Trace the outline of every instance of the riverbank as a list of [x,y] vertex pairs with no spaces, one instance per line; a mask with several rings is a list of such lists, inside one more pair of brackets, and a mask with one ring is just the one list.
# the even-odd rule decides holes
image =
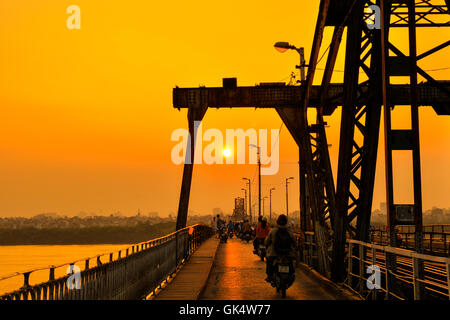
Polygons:
[[131,227],[114,226],[98,227],[74,228],[46,228],[40,229],[31,227],[16,229],[0,229],[0,245],[66,245],[77,244],[81,245],[88,244],[132,244],[147,241],[170,233],[175,231],[175,222],[166,222],[152,225],[144,223]]

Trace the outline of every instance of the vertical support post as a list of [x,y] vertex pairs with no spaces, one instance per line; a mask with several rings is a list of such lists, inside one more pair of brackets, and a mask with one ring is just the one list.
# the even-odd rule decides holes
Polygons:
[[414,300],[420,300],[421,298],[421,284],[419,280],[421,279],[420,272],[420,259],[416,257],[413,257],[413,280],[414,296]]
[[364,250],[364,246],[360,244],[358,244],[358,248],[359,264],[359,285],[360,293],[362,293],[364,289]]
[[417,81],[417,52],[416,45],[415,4],[415,0],[409,0],[408,5],[408,17],[409,39],[410,78],[411,117],[412,127],[412,142],[413,164],[413,177],[414,181],[413,185],[414,191],[414,206],[415,238],[415,251],[422,253],[423,251],[423,234],[422,211],[422,197],[421,176],[420,153],[419,130],[418,104]]
[[433,231],[430,235],[430,251],[432,255],[433,252]]
[[192,107],[188,109],[188,118],[189,134],[185,161],[184,165],[182,182],[178,210],[177,219],[176,230],[186,227],[190,193],[194,161],[195,148],[196,142],[197,128],[195,128],[195,121],[201,121],[206,113],[207,107]]
[[444,232],[443,234],[444,248],[444,255],[445,255],[448,254],[446,255],[450,254],[450,250],[447,250],[447,236]]
[[307,224],[307,204],[306,185],[305,176],[306,174],[302,159],[302,153],[300,149],[299,150],[299,175],[300,205],[300,226],[301,232],[303,239],[305,236],[305,232],[308,231]]
[[351,242],[349,242],[348,253],[348,272],[347,285],[351,287],[352,283],[352,275],[353,269],[352,267],[353,263],[352,259],[353,249],[353,243]]
[[385,300],[389,300],[390,290],[390,288],[391,278],[389,273],[390,269],[390,265],[386,262],[388,262],[388,256],[386,252],[384,252],[385,256],[386,266],[386,272],[385,279],[386,293]]
[[[391,121],[390,81],[390,77],[388,68],[389,50],[389,33],[391,5],[389,1],[385,0],[380,0],[381,22],[381,36],[382,90],[384,113],[384,127],[385,131],[384,135],[385,149],[385,169],[386,191],[387,218],[389,245],[395,248],[397,244],[395,232],[395,218],[393,200],[393,170],[392,166]],[[386,282],[387,294],[386,298],[389,299],[389,294],[392,290],[391,286],[395,286],[395,278],[391,272],[395,273],[396,267],[396,258],[394,254],[386,253]]]
[[326,244],[325,233],[325,224],[320,207],[318,189],[316,178],[314,172],[312,148],[311,144],[310,133],[308,129],[307,109],[309,105],[310,96],[320,49],[321,45],[328,12],[330,4],[330,0],[321,0],[319,8],[319,14],[316,25],[313,44],[311,50],[308,72],[303,91],[304,95],[303,97],[299,115],[299,132],[297,132],[299,143],[304,153],[303,160],[308,177],[307,182],[308,190],[311,194],[310,206],[314,223],[315,241],[317,245],[317,252],[319,267],[319,271],[326,276],[330,278],[330,266]]
[[[410,80],[411,119],[413,167],[414,211],[415,237],[415,250],[420,253],[423,253],[423,228],[422,205],[421,167],[420,160],[419,124],[418,107],[417,76],[417,59],[416,36],[416,29],[415,0],[408,0],[408,19],[409,41]],[[416,268],[417,270],[417,277],[423,280],[424,270],[423,261],[418,260]],[[423,288],[423,284],[420,282],[416,284],[419,297],[420,300],[420,293]],[[432,234],[430,237],[430,249],[432,253]]]
[[175,270],[177,269],[178,265],[178,236],[179,232],[176,232],[175,237]]
[[[371,249],[372,260],[371,258],[372,264],[374,266],[378,265],[377,264],[376,259],[376,250],[373,246]],[[372,288],[372,299],[375,300],[377,299],[377,292],[378,288],[374,288],[373,290]]]
[[23,274],[24,278],[24,281],[23,288],[25,288],[29,287],[29,280],[30,272],[27,272]]
[[448,264],[446,265],[447,281],[448,297],[450,301],[450,264]]
[[362,32],[361,25],[362,2],[356,2],[348,21],[345,65],[343,103],[342,110],[340,136],[339,151],[339,163],[337,177],[336,200],[336,215],[334,219],[333,251],[332,268],[332,278],[336,281],[341,281],[344,274],[344,255],[346,236],[347,215],[350,195],[350,181],[352,169],[352,165],[354,133],[354,121],[356,110],[356,98],[358,86],[359,74],[359,68],[354,66],[360,62],[361,46],[361,36]]
[[49,281],[53,281],[55,278],[55,268],[53,267],[52,266],[49,270]]

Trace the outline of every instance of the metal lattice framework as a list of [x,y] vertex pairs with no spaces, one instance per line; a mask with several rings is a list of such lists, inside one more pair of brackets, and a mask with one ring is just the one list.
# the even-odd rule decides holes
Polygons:
[[[418,113],[418,106],[432,106],[438,115],[450,115],[450,81],[434,79],[416,63],[450,45],[450,39],[420,54],[416,52],[416,27],[450,27],[449,0],[321,0],[308,67],[307,77],[301,86],[270,85],[251,87],[197,88],[174,88],[174,108],[189,108],[188,117],[191,137],[195,137],[194,120],[201,121],[208,107],[246,107],[275,108],[299,147],[300,207],[302,232],[313,231],[315,236],[319,271],[337,281],[342,281],[345,276],[345,244],[347,238],[368,242],[381,116],[384,108],[386,161],[386,195],[391,236],[391,245],[395,246],[394,227],[401,222],[396,217],[397,205],[393,203],[392,150],[411,150],[413,155],[414,203],[411,207],[415,218],[408,223],[416,227],[416,250],[420,252],[422,216]],[[342,106],[338,168],[335,187],[327,142],[324,117],[333,113],[337,106]],[[187,163],[184,167],[182,187],[179,206],[177,228],[185,227],[193,165]],[[391,108],[396,105],[411,106],[411,130],[392,130],[390,122]],[[328,54],[325,69],[320,86],[313,85],[317,65],[320,61],[319,56],[326,27],[333,27],[333,36],[327,48]],[[342,84],[330,84],[335,65],[344,32],[346,31],[344,80]],[[405,53],[389,40],[390,28],[408,28],[409,38],[409,52]],[[409,84],[397,85],[389,83],[392,76],[409,77]],[[317,114],[314,122],[308,122],[307,113],[308,108],[316,108]],[[375,25],[368,24],[368,19],[374,16],[367,8],[379,8],[378,17],[375,10]],[[417,75],[422,76],[427,82],[418,84]],[[189,155],[193,160],[194,152],[192,143]],[[332,239],[332,249],[328,246]],[[378,21],[380,28],[375,27]]]

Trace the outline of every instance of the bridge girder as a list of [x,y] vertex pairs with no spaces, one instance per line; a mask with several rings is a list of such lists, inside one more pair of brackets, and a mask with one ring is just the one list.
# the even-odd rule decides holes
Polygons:
[[[299,106],[303,99],[303,86],[288,86],[283,83],[279,84],[272,83],[268,84],[263,83],[257,86],[217,87],[173,88],[173,107],[178,109],[215,108],[271,108]],[[311,87],[309,103],[309,108],[319,108],[319,104],[323,106],[323,115],[326,116],[333,114],[338,106],[343,106],[343,94],[344,88],[343,84],[330,83],[328,90],[322,90],[322,85],[315,85]],[[450,115],[450,102],[447,95],[435,85],[428,83],[423,83],[418,85],[418,102],[419,106],[432,106],[438,115]],[[409,102],[409,85],[392,84],[388,86],[392,93],[392,100],[395,105],[407,105]],[[367,84],[361,84],[357,94],[358,100],[362,103],[367,103],[369,99],[368,92],[369,88]],[[450,91],[450,81],[437,81],[440,88]],[[325,92],[325,102],[321,104],[322,93]]]

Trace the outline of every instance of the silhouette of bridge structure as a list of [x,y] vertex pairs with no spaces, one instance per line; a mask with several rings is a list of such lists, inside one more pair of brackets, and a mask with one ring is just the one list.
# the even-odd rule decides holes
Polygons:
[[[386,193],[389,239],[389,246],[397,247],[396,225],[411,225],[415,227],[414,250],[423,254],[422,200],[419,129],[419,107],[430,106],[440,115],[450,115],[450,89],[448,80],[436,79],[419,66],[419,62],[448,47],[450,40],[446,39],[440,44],[418,54],[417,30],[424,28],[434,29],[450,27],[448,1],[420,0],[321,0],[310,57],[308,64],[299,67],[307,67],[307,78],[298,86],[272,83],[249,87],[238,87],[235,81],[224,81],[223,88],[175,88],[173,92],[174,108],[187,108],[189,131],[194,143],[190,143],[190,163],[185,162],[178,211],[177,228],[183,228],[186,224],[192,175],[196,133],[193,122],[202,120],[208,108],[232,108],[241,107],[274,108],[299,147],[299,173],[301,238],[305,239],[307,232],[314,232],[318,261],[318,271],[335,282],[343,282],[346,276],[346,238],[370,243],[370,224],[381,117],[383,111],[384,127]],[[413,204],[394,203],[392,151],[411,150],[413,185]],[[333,113],[341,105],[340,142],[336,186],[330,162],[324,117]],[[391,112],[395,105],[411,110],[410,129],[392,129]],[[343,83],[331,83],[338,51],[345,46],[345,62]],[[328,52],[326,65],[320,85],[313,85],[320,52]],[[392,37],[392,29],[403,29],[408,34],[406,51],[398,42],[400,37]],[[333,36],[327,47],[323,40],[325,28],[333,28]],[[313,123],[307,119],[307,108],[315,108],[317,116]],[[387,263],[392,270],[396,269],[395,255],[388,254]],[[423,265],[420,261],[417,271],[423,277]],[[340,43],[345,30],[347,39],[344,45]],[[368,18],[374,15],[375,24],[368,24]],[[392,84],[401,79],[408,83],[401,85]],[[352,270],[360,268],[356,262]],[[418,84],[419,76],[425,81]]]
[[[240,87],[228,80],[222,88],[174,88],[173,93],[173,107],[186,109],[190,136],[195,141],[195,121],[201,121],[208,108],[274,108],[299,147],[300,227],[297,237],[302,270],[292,294],[294,298],[329,298],[326,293],[312,290],[322,285],[332,288],[334,297],[338,298],[341,286],[363,298],[392,299],[450,298],[450,263],[447,240],[443,241],[444,252],[439,255],[425,254],[423,229],[419,128],[419,107],[432,107],[439,116],[450,115],[450,80],[436,79],[419,66],[419,62],[450,46],[450,39],[444,39],[440,45],[418,53],[416,32],[421,28],[448,28],[450,3],[446,0],[321,0],[309,62],[301,67],[307,67],[307,77],[300,85],[262,84],[252,87]],[[236,239],[220,247],[208,226],[186,227],[194,159],[194,142],[188,151],[191,162],[184,165],[177,220],[176,233],[135,246],[124,255],[109,256],[109,262],[103,262],[97,257],[97,267],[91,267],[88,258],[80,275],[80,289],[69,289],[67,281],[72,274],[57,278],[51,268],[48,282],[31,285],[29,280],[31,272],[22,274],[25,283],[20,290],[1,296],[2,299],[137,299],[149,296],[170,298],[169,291],[176,292],[170,297],[188,298],[268,298],[258,280],[263,271],[250,253],[243,258],[235,256],[250,249]],[[381,242],[374,241],[370,225],[379,133],[382,112],[384,116],[385,168],[388,230]],[[413,163],[413,204],[394,203],[392,153],[396,150],[410,150]],[[341,106],[340,142],[336,185],[331,167],[324,118],[336,111]],[[392,129],[391,114],[394,105],[409,108],[411,115],[411,129]],[[331,83],[338,52],[345,46],[345,65],[343,83]],[[321,85],[313,85],[320,53],[325,47],[328,53]],[[402,224],[412,228],[408,249],[400,248],[396,230]],[[405,52],[390,34],[393,29],[404,29],[408,35],[408,46]],[[368,266],[378,267],[379,284],[374,288],[366,285],[378,274],[367,275]],[[380,29],[366,22],[373,13],[366,12],[369,7],[380,9],[375,15]],[[334,29],[329,45],[323,43],[325,27]],[[316,108],[316,119],[312,122],[307,119],[307,108]],[[249,279],[257,283],[256,291],[243,285]],[[224,273],[236,280],[233,284],[222,281]],[[396,77],[406,80],[407,84],[394,84]],[[345,31],[346,43],[340,44]]]

